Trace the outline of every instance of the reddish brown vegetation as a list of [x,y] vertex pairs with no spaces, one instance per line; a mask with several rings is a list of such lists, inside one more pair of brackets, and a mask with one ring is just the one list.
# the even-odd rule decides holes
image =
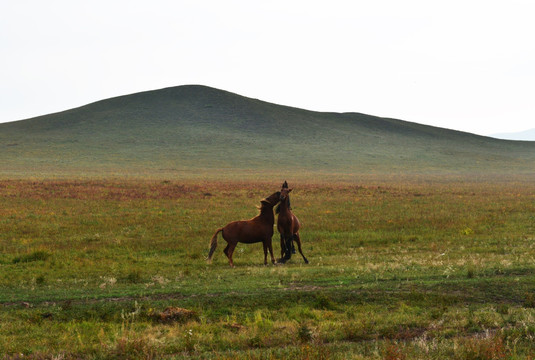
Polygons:
[[143,199],[175,199],[187,197],[191,198],[198,197],[208,197],[212,195],[204,190],[201,186],[192,184],[185,185],[185,184],[166,182],[129,182],[93,181],[17,181],[8,180],[4,181],[0,181],[0,196],[37,199],[67,198],[72,199],[82,199],[134,200]]
[[178,307],[173,307],[169,306],[163,311],[157,314],[157,319],[162,322],[184,322],[190,320],[194,320],[198,318],[198,315],[194,311]]

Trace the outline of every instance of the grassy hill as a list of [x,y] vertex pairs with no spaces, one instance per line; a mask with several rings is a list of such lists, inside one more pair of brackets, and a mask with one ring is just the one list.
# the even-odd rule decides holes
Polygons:
[[168,88],[112,98],[62,112],[11,123],[0,124],[0,176],[100,175],[165,176],[172,174],[248,174],[254,176],[260,172],[302,172],[348,174],[359,173],[375,174],[379,173],[526,173],[535,169],[535,143],[505,141],[393,119],[381,118],[358,113],[321,113],[273,104],[204,86],[191,85]]

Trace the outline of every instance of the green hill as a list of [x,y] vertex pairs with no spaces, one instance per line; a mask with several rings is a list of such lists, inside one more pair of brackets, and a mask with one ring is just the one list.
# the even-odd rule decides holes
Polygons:
[[192,85],[168,88],[112,98],[62,112],[0,125],[0,176],[52,176],[64,174],[85,176],[128,175],[134,176],[211,173],[216,174],[255,174],[263,172],[308,172],[345,174],[360,173],[526,173],[535,169],[535,142],[512,142],[398,120],[371,116],[358,113],[322,113],[277,105],[204,86]]

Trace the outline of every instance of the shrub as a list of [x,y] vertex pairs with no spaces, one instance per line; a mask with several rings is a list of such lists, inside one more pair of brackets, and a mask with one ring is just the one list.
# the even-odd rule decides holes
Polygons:
[[298,332],[298,337],[301,342],[308,342],[312,340],[312,332],[309,327],[305,324],[303,324],[299,327]]
[[142,275],[140,271],[138,270],[134,270],[129,273],[126,278],[128,282],[136,284],[142,282]]
[[117,342],[113,348],[109,349],[109,358],[114,359],[131,359],[150,360],[159,358],[157,350],[154,345],[150,344],[146,339],[142,338],[136,338],[122,337],[117,340]]
[[323,293],[320,293],[315,296],[314,307],[318,309],[327,310],[332,310],[336,309],[336,305],[335,303],[330,297]]
[[524,301],[524,307],[529,308],[535,308],[535,295],[532,293],[528,293],[530,292],[526,293]]
[[11,261],[15,264],[20,263],[25,263],[37,261],[44,261],[48,259],[51,255],[51,254],[45,251],[34,251],[32,253],[16,257]]
[[384,351],[383,358],[385,360],[403,360],[407,359],[405,354],[400,347],[399,344],[393,343],[389,343],[386,347]]
[[164,311],[153,314],[154,319],[161,322],[165,322],[169,323],[172,322],[176,322],[183,323],[190,320],[195,320],[195,321],[199,319],[198,314],[194,311],[182,308],[169,306]]
[[43,275],[41,275],[36,278],[36,283],[37,285],[41,285],[45,284],[46,280],[45,276]]
[[509,350],[506,347],[502,338],[497,336],[491,338],[475,339],[470,339],[465,343],[464,350],[460,358],[467,360],[491,360],[508,359],[511,355]]

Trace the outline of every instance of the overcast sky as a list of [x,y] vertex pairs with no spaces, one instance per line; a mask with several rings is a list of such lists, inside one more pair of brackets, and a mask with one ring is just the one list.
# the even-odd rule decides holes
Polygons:
[[486,135],[498,132],[511,132],[535,128],[535,2],[530,0],[481,0],[417,1],[413,0],[325,1],[158,1],[124,1],[120,0],[62,1],[0,0],[0,122],[12,121],[64,110],[107,98],[142,91],[187,84],[202,84],[271,102],[319,111],[358,112],[395,118]]

